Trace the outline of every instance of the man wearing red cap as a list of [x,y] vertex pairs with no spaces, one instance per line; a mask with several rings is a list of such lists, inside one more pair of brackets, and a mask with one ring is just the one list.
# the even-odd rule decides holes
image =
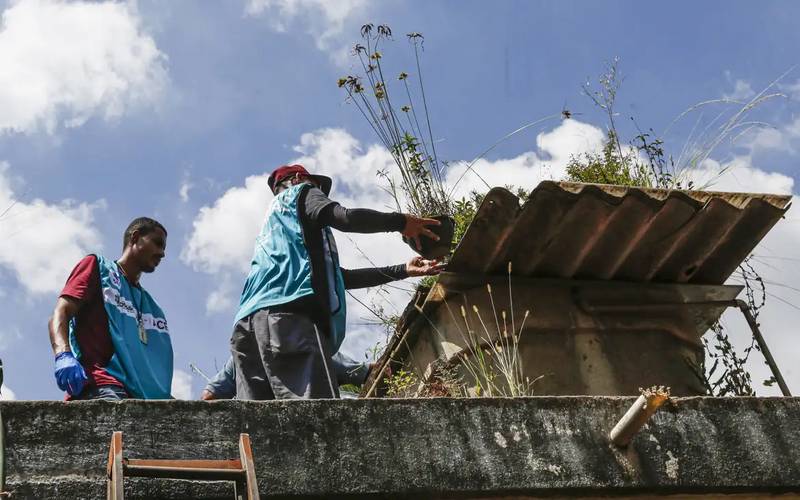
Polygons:
[[347,209],[328,198],[332,183],[331,178],[310,174],[301,164],[278,167],[269,177],[268,184],[275,196],[269,207],[263,227],[256,241],[251,267],[243,290],[231,340],[231,349],[236,372],[237,398],[242,399],[330,398],[339,396],[331,360],[344,339],[346,319],[346,289],[371,287],[412,276],[434,275],[441,271],[437,262],[415,257],[405,265],[349,270],[339,267],[338,253],[331,229],[356,233],[399,232],[412,241],[418,241],[421,236],[439,239],[427,226],[438,225],[439,221],[398,213],[387,213],[366,209]]

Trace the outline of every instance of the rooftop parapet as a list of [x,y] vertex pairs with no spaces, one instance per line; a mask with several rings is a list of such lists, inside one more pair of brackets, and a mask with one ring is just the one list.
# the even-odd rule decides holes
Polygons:
[[[583,495],[590,496],[739,493],[751,497],[800,492],[800,398],[676,398],[664,405],[623,449],[610,444],[608,434],[636,398],[592,397],[538,397],[511,399],[333,400],[274,402],[145,402],[0,402],[6,433],[7,486],[19,498],[105,498],[105,469],[111,432],[117,430],[124,432],[126,454],[132,458],[228,458],[238,456],[237,441],[240,432],[250,435],[261,497],[326,498],[467,498]],[[126,481],[126,498],[231,498],[232,485],[134,479]]]

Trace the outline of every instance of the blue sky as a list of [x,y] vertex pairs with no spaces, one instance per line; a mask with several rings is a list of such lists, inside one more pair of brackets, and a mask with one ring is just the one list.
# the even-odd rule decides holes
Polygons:
[[[0,245],[0,349],[8,386],[19,399],[58,399],[45,323],[71,267],[84,253],[99,252],[116,259],[125,225],[137,215],[151,215],[170,230],[166,261],[143,281],[168,314],[176,355],[176,395],[196,395],[204,383],[188,369],[191,361],[210,373],[227,357],[230,326],[255,235],[268,200],[264,175],[277,165],[298,159],[337,178],[333,194],[347,205],[386,206],[373,172],[388,162],[374,136],[335,83],[339,77],[354,72],[347,54],[364,22],[389,23],[397,37],[385,50],[385,62],[397,71],[412,69],[412,54],[403,34],[413,31],[425,34],[423,68],[439,156],[454,162],[471,159],[509,131],[568,106],[576,120],[550,121],[507,140],[476,166],[497,184],[515,183],[531,189],[542,178],[558,178],[569,155],[598,148],[607,123],[581,91],[581,84],[602,72],[605,63],[618,56],[624,79],[617,106],[623,133],[631,135],[630,115],[643,127],[662,132],[679,113],[696,102],[728,96],[748,100],[797,63],[799,3],[793,2],[672,2],[660,6],[630,1],[581,2],[479,1],[421,2],[342,0],[333,7],[322,0],[238,0],[222,2],[144,1],[125,3],[22,0],[1,2],[0,64],[0,202],[12,207],[0,219],[6,238]],[[786,94],[759,108],[752,118],[769,122],[773,128],[752,131],[715,151],[701,176],[731,165],[713,188],[796,193],[800,72],[792,71],[772,89]],[[773,275],[773,294],[789,303],[799,303],[800,276],[793,270],[800,236],[800,217],[790,213],[760,250],[764,273]],[[800,390],[800,372],[791,370],[799,354],[787,325],[800,321],[800,310],[773,298],[762,316],[766,335],[796,392]],[[400,263],[412,256],[395,235],[356,239],[358,246],[378,264]],[[365,325],[366,312],[353,305],[351,334],[344,349],[358,358],[383,335],[379,327]],[[671,151],[680,151],[696,119],[708,120],[714,113],[677,122],[665,138]],[[365,265],[365,258],[346,238],[338,238],[349,266]],[[395,307],[402,308],[407,298],[400,289],[386,291]],[[765,373],[760,358],[752,365],[757,378]],[[731,317],[732,330],[742,327]]]

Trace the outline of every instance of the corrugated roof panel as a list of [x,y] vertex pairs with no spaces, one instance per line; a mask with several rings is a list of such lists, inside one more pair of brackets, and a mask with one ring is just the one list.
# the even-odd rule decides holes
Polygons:
[[468,230],[452,257],[448,270],[452,272],[479,274],[505,273],[508,262],[513,263],[513,274],[522,276],[651,282],[720,284],[729,276],[789,207],[792,196],[696,191],[681,191],[545,181],[532,191],[527,202],[521,206],[517,197],[503,188],[494,188],[487,195]]

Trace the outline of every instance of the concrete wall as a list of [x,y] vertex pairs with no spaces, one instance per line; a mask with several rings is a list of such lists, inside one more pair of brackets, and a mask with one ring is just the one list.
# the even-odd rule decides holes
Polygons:
[[[618,450],[607,442],[606,435],[634,399],[605,397],[539,397],[514,399],[357,400],[277,402],[78,402],[0,402],[6,433],[8,487],[19,498],[104,498],[106,456],[112,430],[123,430],[126,455],[132,458],[235,458],[238,432],[250,432],[262,496],[346,498],[460,498],[504,496],[656,494],[721,492],[763,494],[800,491],[800,398],[684,398],[662,408],[637,436],[628,450]],[[230,498],[232,487],[221,485],[207,489],[190,482],[160,482],[142,479],[125,481],[127,498]]]

